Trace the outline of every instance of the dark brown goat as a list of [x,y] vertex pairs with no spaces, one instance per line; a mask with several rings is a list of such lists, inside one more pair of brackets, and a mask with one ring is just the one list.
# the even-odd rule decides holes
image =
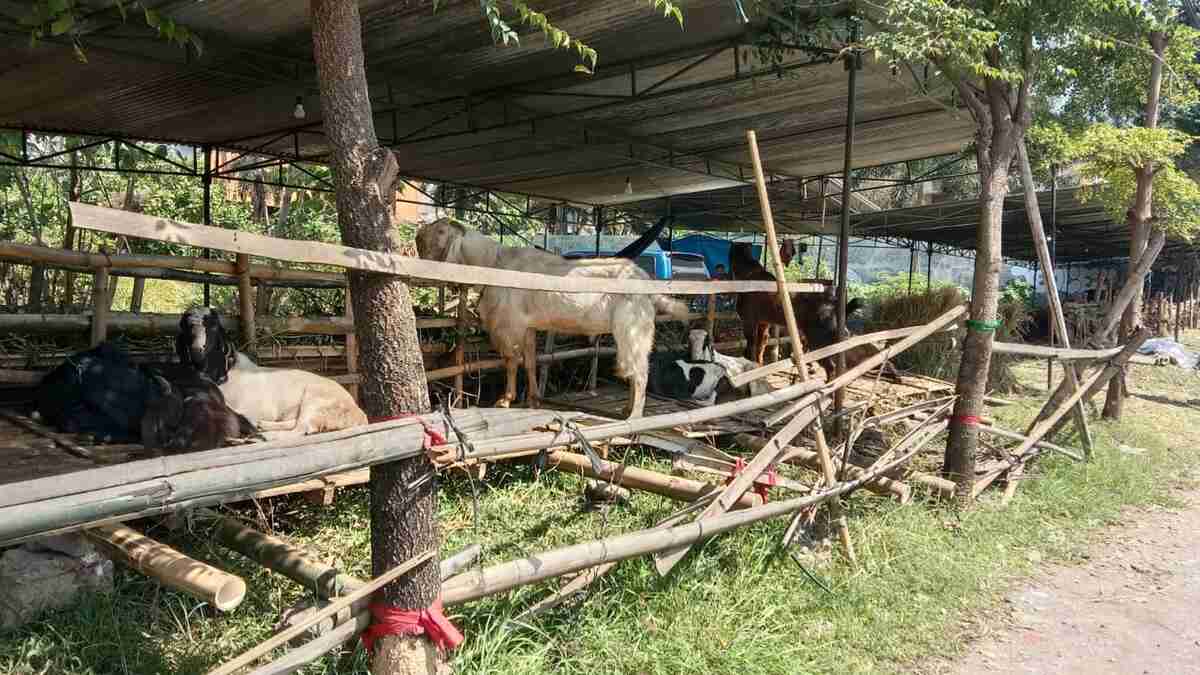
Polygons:
[[[764,363],[769,328],[772,324],[785,325],[783,306],[776,292],[738,294],[737,312],[743,323],[743,332],[747,344],[745,356],[760,365]],[[791,296],[793,310],[801,336],[808,350],[816,350],[833,344],[837,338],[836,300],[831,293],[796,293]],[[765,280],[774,281],[775,277],[754,258],[750,244],[738,242],[732,245],[730,252],[730,273],[734,280]],[[868,345],[847,351],[847,363],[850,368],[879,351]],[[861,308],[862,302],[856,298],[847,303],[846,311],[848,316]],[[832,358],[820,362],[827,373],[832,371]]]
[[154,389],[141,422],[142,443],[147,449],[180,452],[208,450],[228,445],[234,440],[255,436],[258,432],[248,419],[228,407],[216,383],[206,376],[187,367],[183,372],[171,372],[174,385],[157,372],[152,374]]

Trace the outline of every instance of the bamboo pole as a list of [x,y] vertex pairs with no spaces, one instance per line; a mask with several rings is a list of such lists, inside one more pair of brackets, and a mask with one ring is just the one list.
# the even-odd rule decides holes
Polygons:
[[853,491],[910,461],[919,449],[909,452],[855,480],[844,482],[818,493],[724,514],[711,519],[676,526],[665,529],[649,529],[624,534],[598,541],[587,542],[536,554],[460,575],[443,585],[443,600],[448,605],[460,604],[529,584],[596,566],[686,545],[747,525],[808,508]]
[[[787,289],[786,272],[779,254],[779,250],[762,163],[754,130],[746,130],[746,137],[752,161],[756,185],[767,243],[770,252],[777,284],[777,290],[783,310],[785,322],[792,345],[792,359],[798,371],[801,383],[808,380],[807,370],[803,362],[803,348],[790,296]],[[836,476],[829,455],[829,450],[819,418],[821,410],[817,405],[813,418],[815,422],[814,432],[817,449],[826,483],[831,487],[836,484]],[[840,505],[835,498],[829,506],[832,517],[837,527],[844,552],[848,560],[855,563],[856,557],[846,521]],[[779,453],[778,446],[761,451],[759,455]],[[783,444],[792,440],[786,437]],[[734,485],[740,482],[735,478]]]
[[456,320],[455,324],[456,332],[454,352],[454,366],[460,370],[454,376],[454,391],[462,405],[466,406],[463,369],[465,364],[466,335],[468,326],[467,317],[468,294],[469,286],[458,286],[458,302],[456,310]]
[[249,256],[245,254],[237,254],[235,267],[238,278],[238,292],[241,335],[244,347],[254,349],[256,345],[255,314],[255,298],[251,286],[250,265]]
[[1165,244],[1165,233],[1157,229],[1152,235],[1146,248],[1130,272],[1121,289],[1091,340],[1093,346],[1102,346],[1109,336],[1117,327],[1126,308],[1132,301],[1134,296],[1144,283],[1144,279],[1151,269],[1154,263]]
[[705,326],[708,334],[714,344],[717,338],[716,328],[717,316],[717,303],[718,297],[715,293],[708,296],[708,302],[706,310]]
[[[789,443],[822,414],[827,404],[826,400],[814,394],[801,400],[812,398],[811,405],[804,408],[768,440],[739,474],[734,475],[728,484],[698,518],[697,522],[705,521],[730,510],[732,506],[745,496],[746,492],[754,483],[758,476],[775,464],[787,449]],[[657,553],[654,558],[658,574],[665,576],[686,554],[691,546],[682,546]],[[819,463],[829,485],[833,485],[835,481],[830,478],[834,474],[827,447],[825,453],[818,452]],[[854,561],[853,543],[848,543],[848,528],[843,542],[848,559]],[[818,426],[817,433],[819,439],[822,435]]]
[[[1017,144],[1018,158],[1024,186],[1024,196],[1027,218],[1035,248],[1043,273],[1052,320],[1051,333],[1051,347],[1057,334],[1064,348],[1070,349],[1071,345],[1049,248],[1043,225],[1031,168],[1024,140]],[[1085,455],[1090,457],[1094,445],[1082,400],[1071,410],[1082,441]],[[1080,387],[1079,374],[1075,366],[1068,364],[1063,368],[1071,391],[1077,391]],[[1052,381],[1052,361],[1048,361],[1047,372],[1048,390]]]
[[108,319],[110,308],[108,289],[109,283],[109,271],[107,267],[99,267],[93,275],[93,283],[92,296],[93,312],[90,323],[91,333],[91,345],[96,346],[107,339]]
[[436,550],[430,550],[408,560],[366,584],[352,593],[331,603],[308,619],[280,632],[230,661],[210,671],[207,675],[228,675],[250,664],[273,649],[284,644],[289,640],[303,633],[310,626],[350,605],[355,601],[366,597],[435,556]]
[[[357,339],[356,333],[353,328],[354,324],[354,317],[353,298],[348,284],[344,300],[345,309],[344,314],[344,320],[351,326],[351,330],[345,334],[344,354],[346,362],[347,374],[355,376],[358,372],[358,363],[359,359]],[[357,403],[359,399],[359,387],[357,382],[348,384],[347,388]]]
[[[594,471],[589,459],[581,454],[559,451],[549,454],[550,463],[561,470],[591,478],[613,482],[628,488],[649,492],[680,501],[690,502],[703,497],[715,491],[715,487],[707,483],[661,473],[608,461],[604,461],[604,469],[599,472]],[[756,494],[744,494],[735,504],[743,509],[762,504],[762,499]]]
[[85,531],[87,536],[127,566],[156,580],[168,587],[185,593],[208,603],[223,613],[231,611],[243,602],[246,591],[246,584],[241,578],[189,557],[134,530],[118,523],[91,528]]

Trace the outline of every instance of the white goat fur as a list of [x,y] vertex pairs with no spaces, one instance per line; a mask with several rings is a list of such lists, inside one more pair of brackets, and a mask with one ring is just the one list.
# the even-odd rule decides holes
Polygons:
[[226,404],[254,424],[268,440],[344,429],[367,424],[367,418],[346,389],[332,380],[305,370],[262,367],[253,362],[246,354],[236,351],[220,326],[218,313],[212,308],[194,308],[185,313],[181,320],[177,351],[182,362],[189,362],[217,382]]
[[235,363],[228,373],[228,380],[219,386],[228,406],[243,415],[259,428],[269,440],[344,429],[368,424],[367,418],[346,389],[336,382],[314,373],[302,370],[263,367],[256,364],[244,353],[237,352]]
[[[536,403],[536,357],[533,331],[542,330],[565,334],[593,336],[609,333],[614,335],[617,348],[616,373],[631,382],[629,417],[641,417],[644,408],[649,354],[653,346],[655,309],[682,319],[687,313],[687,306],[668,297],[601,293],[570,293],[514,289],[486,286],[480,296],[478,313],[494,347],[505,361],[507,374],[506,391],[498,406],[507,406],[515,399],[518,359],[522,357],[528,378],[531,403]],[[567,260],[556,254],[532,248],[507,247],[445,218],[420,228],[416,240],[419,255],[425,259],[509,270],[594,279],[650,279],[633,261],[623,259]]]
[[[710,361],[718,364],[725,368],[727,375],[731,378],[756,368],[757,364],[747,358],[730,356],[717,352],[714,347],[707,331],[703,329],[694,329],[689,332],[688,340],[690,345],[692,361]],[[749,393],[752,396],[770,392],[770,386],[761,378],[748,383]]]

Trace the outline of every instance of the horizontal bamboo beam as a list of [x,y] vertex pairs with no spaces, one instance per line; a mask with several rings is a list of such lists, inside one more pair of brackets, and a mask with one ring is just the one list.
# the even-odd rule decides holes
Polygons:
[[993,342],[993,353],[1061,361],[1094,360],[1107,359],[1113,357],[1121,351],[1120,347],[1099,350],[1055,348],[1037,345],[1002,342]]
[[[64,333],[90,330],[92,316],[83,314],[0,314],[0,332],[13,332]],[[353,332],[353,323],[343,317],[274,317],[266,316],[257,318],[257,325],[268,332],[279,334],[285,333],[339,335]],[[145,335],[175,335],[178,331],[180,314],[112,312],[108,317],[108,330]],[[239,331],[241,321],[235,316],[223,315],[220,323],[230,331]]]
[[443,600],[448,605],[464,603],[518,587],[608,563],[688,545],[700,540],[760,521],[788,514],[824,502],[855,490],[878,477],[907,463],[918,452],[917,448],[855,479],[811,495],[773,502],[756,507],[727,513],[702,521],[661,529],[652,528],[624,534],[602,540],[587,542],[536,554],[460,575],[443,584]]
[[[0,546],[48,534],[73,530],[99,523],[136,518],[248,498],[262,490],[420,454],[427,438],[422,423],[443,431],[447,426],[439,413],[298,438],[147,459],[6,485],[0,492]],[[551,411],[470,409],[454,412],[460,428],[482,442],[492,436],[508,436],[547,423],[558,417]]]
[[[703,497],[716,489],[713,485],[706,483],[607,461],[604,468],[601,472],[594,471],[589,459],[583,455],[559,451],[550,454],[549,463],[560,470],[591,478],[614,482],[625,487],[649,492],[677,500],[689,502]],[[738,507],[747,508],[761,504],[763,499],[755,493],[745,494],[737,503]]]
[[111,524],[88,529],[85,534],[123,564],[158,581],[169,588],[179,591],[206,602],[222,612],[232,611],[244,600],[247,585],[241,578],[189,557],[130,528],[120,524]]
[[[0,242],[0,259],[20,263],[41,263],[66,269],[93,271],[100,268],[109,268],[118,276],[144,276],[149,269],[168,269],[216,274],[231,278],[236,277],[236,265],[231,261],[199,257],[159,255],[128,255],[96,253],[6,242]],[[325,272],[314,270],[298,270],[254,263],[250,268],[250,276],[257,281],[264,281],[271,285],[299,287],[327,288],[346,287],[345,275],[337,272]],[[210,278],[213,283],[223,283],[219,280]]]
[[[469,279],[472,285],[570,293],[616,293],[632,295],[692,295],[731,294],[776,291],[776,283],[763,281],[657,281],[634,279],[597,279],[557,276],[431,261],[418,258],[318,242],[289,240],[166,219],[75,202],[69,202],[73,220],[76,227],[147,239],[194,246],[306,264],[330,265],[350,269],[457,284]],[[786,284],[791,292],[824,292],[824,284]]]

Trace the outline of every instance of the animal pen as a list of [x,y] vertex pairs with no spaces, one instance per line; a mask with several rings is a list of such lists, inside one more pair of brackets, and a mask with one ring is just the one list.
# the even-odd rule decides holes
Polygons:
[[[454,331],[449,345],[423,340],[427,381],[441,384],[455,407],[308,437],[168,456],[149,456],[140,445],[101,444],[55,432],[15,410],[46,368],[62,361],[67,352],[6,359],[0,372],[7,398],[0,420],[7,460],[0,469],[0,547],[66,532],[83,532],[131,568],[226,611],[234,611],[247,589],[243,580],[148,538],[127,524],[144,517],[186,513],[212,522],[219,543],[312,590],[327,604],[215,672],[289,673],[359,635],[370,625],[369,593],[427,559],[419,556],[375,580],[355,579],[294,545],[212,510],[217,505],[294,493],[328,505],[339,488],[368,482],[370,466],[425,455],[443,472],[481,477],[490,462],[532,460],[621,489],[650,492],[680,502],[680,510],[654,526],[480,568],[475,547],[441,562],[442,600],[450,606],[573,574],[536,605],[550,607],[583,590],[622,560],[651,554],[664,575],[699,541],[769,518],[793,516],[785,538],[790,541],[819,504],[837,505],[856,491],[906,502],[919,493],[950,497],[956,488],[922,455],[948,426],[954,385],[914,374],[886,381],[881,369],[918,343],[951,345],[964,329],[966,306],[954,306],[928,322],[852,337],[806,353],[793,327],[775,342],[792,347],[790,357],[733,377],[734,386],[765,380],[768,392],[703,408],[655,398],[640,419],[616,420],[626,401],[624,388],[600,382],[598,363],[612,348],[543,346],[536,363],[588,362],[587,387],[543,399],[544,410],[469,407],[469,376],[503,367],[499,359],[470,355],[467,279],[473,285],[565,293],[665,294],[705,298],[704,309],[682,319],[717,336],[720,323],[737,315],[717,312],[716,296],[823,291],[825,285],[765,281],[596,281],[457,265],[330,244],[273,238],[213,226],[210,189],[214,180],[245,180],[245,170],[304,169],[328,152],[319,121],[272,120],[269,110],[293,106],[296,78],[309,76],[307,60],[213,39],[199,65],[163,59],[148,67],[113,46],[102,25],[88,44],[95,62],[114,73],[112,81],[45,76],[44,97],[16,112],[0,111],[0,123],[20,131],[79,132],[114,152],[144,152],[133,137],[195,143],[201,151],[174,170],[204,182],[203,223],[193,224],[75,202],[70,205],[73,227],[135,239],[171,242],[206,252],[192,256],[119,254],[0,242],[0,260],[93,276],[91,315],[0,314],[0,332],[86,334],[94,345],[114,334],[161,336],[176,330],[178,316],[112,312],[110,281],[124,276],[236,287],[239,316],[226,324],[260,362],[322,371],[352,391],[360,380],[353,316],[255,317],[253,291],[259,285],[343,290],[348,270],[393,275],[439,291],[439,315],[417,317],[418,332]],[[562,76],[555,60],[525,53],[527,82],[499,76],[500,62],[439,55],[388,37],[423,26],[427,18],[411,8],[380,18],[369,30],[380,43],[371,64],[412,63],[398,78],[454,80],[463,91],[410,91],[389,81],[371,94],[383,143],[397,152],[412,184],[428,178],[491,200],[501,192],[528,194],[523,217],[566,203],[590,205],[597,223],[618,206],[631,218],[652,213],[696,230],[763,230],[774,256],[777,235],[837,235],[839,328],[844,328],[850,235],[947,252],[969,249],[969,237],[950,238],[925,215],[905,227],[902,213],[875,208],[860,169],[957,153],[970,127],[937,102],[896,93],[888,69],[861,56],[811,46],[770,67],[748,63],[749,28],[720,22],[725,3],[697,3],[685,38],[653,27],[639,50],[583,82]],[[994,352],[1059,362],[1064,377],[1026,430],[1007,430],[982,417],[979,432],[995,441],[995,452],[981,461],[971,496],[1004,478],[1009,499],[1027,462],[1049,451],[1083,461],[1091,447],[1083,405],[1134,358],[1145,332],[1118,346],[1081,343],[1055,303],[1052,316],[1061,348],[997,342]],[[199,2],[173,11],[181,21],[238,36],[242,45],[280,43],[304,28],[304,13],[280,7],[266,36]],[[120,119],[58,109],[72,83],[131,105]],[[1019,221],[1007,232],[1030,230],[1017,257],[1053,271],[1058,231]],[[207,103],[158,115],[134,107],[171,97],[140,92],[140,79],[153,76]],[[587,2],[571,9],[596,38],[645,19]],[[1137,260],[1093,326],[1089,336],[1107,336],[1142,279]],[[609,447],[638,445],[669,457],[678,476],[609,460]],[[878,345],[877,353],[855,366],[813,378],[808,366],[865,345]],[[24,149],[0,155],[5,165],[62,169],[65,155],[33,156]],[[1179,271],[1182,307],[1170,321],[1196,320],[1196,278]],[[255,663],[327,617],[332,627],[255,668]],[[341,344],[280,346],[268,337],[283,334],[337,336]],[[1078,427],[1079,449],[1048,440],[1066,419]],[[839,518],[837,527],[847,559],[854,559],[851,525]],[[972,214],[940,205],[941,217],[967,223]],[[771,129],[761,145],[742,136],[745,128]],[[454,7],[433,22],[452,32]],[[735,100],[719,107],[710,95],[726,89]],[[57,75],[75,65],[67,61],[43,66]],[[896,440],[865,450],[884,430]],[[741,344],[717,341],[717,350],[737,350]],[[221,148],[236,152],[234,160],[218,160]],[[227,126],[209,119],[217,105]],[[208,79],[184,80],[196,68]],[[743,450],[718,447],[719,438]]]

